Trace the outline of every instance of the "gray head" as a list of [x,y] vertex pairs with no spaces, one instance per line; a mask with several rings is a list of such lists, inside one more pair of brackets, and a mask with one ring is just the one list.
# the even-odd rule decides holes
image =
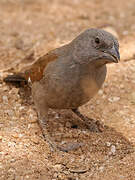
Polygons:
[[95,62],[98,63],[99,61],[103,63],[104,64],[113,62],[118,63],[118,62],[120,59],[119,48],[119,44],[116,38],[111,34],[110,33],[100,29],[87,29],[77,37],[70,43],[73,45],[71,45],[73,53],[73,58],[76,62],[83,63]]

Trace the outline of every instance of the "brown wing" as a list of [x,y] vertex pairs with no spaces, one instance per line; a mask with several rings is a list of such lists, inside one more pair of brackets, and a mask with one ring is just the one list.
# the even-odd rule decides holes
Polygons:
[[11,83],[15,84],[13,83],[27,82],[30,77],[31,82],[33,83],[34,81],[38,81],[42,78],[43,74],[43,72],[48,63],[57,59],[58,55],[53,51],[50,51],[50,52],[43,56],[42,56],[38,59],[33,64],[28,66],[19,73],[15,73],[14,75],[10,75],[3,79],[7,83]]
[[57,59],[57,55],[54,53],[50,53],[52,52],[48,53],[45,55],[39,58],[37,61],[24,71],[23,76],[26,80],[27,81],[28,81],[29,77],[32,82],[33,83],[34,81],[38,81],[42,78],[43,74],[43,72],[48,63]]

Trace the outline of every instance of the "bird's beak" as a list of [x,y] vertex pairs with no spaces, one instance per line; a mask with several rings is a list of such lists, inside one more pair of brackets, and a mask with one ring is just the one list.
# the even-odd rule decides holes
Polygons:
[[115,45],[105,53],[109,54],[108,55],[108,60],[110,60],[115,63],[118,63],[120,59],[120,55],[119,51],[117,47],[115,47]]

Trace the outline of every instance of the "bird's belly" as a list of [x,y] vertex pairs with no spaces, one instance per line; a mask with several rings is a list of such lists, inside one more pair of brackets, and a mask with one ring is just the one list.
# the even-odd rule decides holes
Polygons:
[[[56,79],[51,82],[51,85],[47,93],[48,94],[47,99],[49,107],[52,108],[61,109],[76,108],[86,103],[92,98],[93,98],[98,91],[101,87],[105,79],[106,73],[106,67],[101,68],[101,70],[98,70],[98,73],[95,73],[95,70],[93,74],[88,73],[86,74],[82,74],[81,78],[75,79],[76,76],[73,78],[68,79],[67,81],[60,78],[57,81]],[[49,100],[48,98],[49,96]]]
[[81,81],[77,84],[74,86],[70,86],[70,88],[62,86],[60,86],[59,90],[57,87],[57,91],[53,91],[51,95],[48,96],[52,98],[50,98],[48,103],[49,103],[50,108],[62,109],[66,109],[70,108],[70,109],[79,107],[80,106],[86,103],[96,94],[99,89],[97,83],[93,80],[88,79],[90,80],[84,79],[86,80]]

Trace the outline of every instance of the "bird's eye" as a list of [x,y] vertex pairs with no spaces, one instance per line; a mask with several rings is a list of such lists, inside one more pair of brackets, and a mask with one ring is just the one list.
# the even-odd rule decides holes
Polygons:
[[98,44],[100,43],[100,41],[98,37],[95,38],[95,43]]

